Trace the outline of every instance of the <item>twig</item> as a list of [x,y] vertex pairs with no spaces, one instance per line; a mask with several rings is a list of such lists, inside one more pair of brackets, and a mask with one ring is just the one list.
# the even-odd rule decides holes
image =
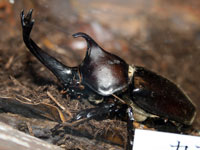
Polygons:
[[26,122],[27,127],[30,135],[34,136],[34,134],[32,128],[30,124],[30,122]]
[[15,78],[13,76],[9,76],[11,80],[15,85],[19,86],[25,90],[27,90],[27,91],[32,93],[36,95],[34,90],[30,89],[22,84]]
[[51,99],[52,100],[56,103],[57,107],[58,106],[63,110],[72,118],[72,116],[71,112],[67,109],[54,98],[52,94],[48,91],[47,90],[47,94]]
[[14,56],[11,56],[8,60],[8,61],[5,66],[5,69],[9,69],[14,59]]
[[34,102],[32,100],[28,98],[21,95],[15,95],[17,96],[16,99],[20,99],[17,97],[20,97],[27,101],[32,102]]
[[126,102],[122,99],[114,94],[111,95],[120,101],[124,104],[126,104]]

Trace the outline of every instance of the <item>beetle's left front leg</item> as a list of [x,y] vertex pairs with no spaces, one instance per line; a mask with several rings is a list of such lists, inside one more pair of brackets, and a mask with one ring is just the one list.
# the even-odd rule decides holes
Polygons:
[[126,149],[128,150],[132,150],[133,145],[134,133],[133,121],[134,121],[133,115],[132,108],[129,107],[127,110],[128,117],[127,120],[127,138],[128,136],[127,141]]

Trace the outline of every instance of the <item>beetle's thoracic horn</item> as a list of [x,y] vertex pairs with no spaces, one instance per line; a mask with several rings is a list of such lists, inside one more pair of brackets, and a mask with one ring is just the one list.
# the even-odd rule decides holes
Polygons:
[[75,34],[74,33],[73,37],[82,37],[86,40],[88,45],[86,55],[79,67],[82,80],[83,84],[87,85],[89,87],[99,94],[101,95],[108,96],[123,89],[127,87],[129,82],[128,73],[128,64],[123,60],[117,56],[110,53],[106,51],[102,48],[88,35],[84,33],[80,32]]
[[102,50],[96,42],[88,35],[82,32],[77,32],[79,33],[76,33],[72,35],[74,38],[81,37],[85,39],[87,43],[87,50],[85,58],[83,61],[84,63],[84,60],[90,56],[92,48],[94,47],[98,47],[101,49],[97,49],[94,51],[98,50],[102,51]]
[[88,35],[82,32],[77,32],[79,33],[76,33],[71,36],[75,37],[73,38],[82,37],[87,41],[88,47],[95,46],[99,45]]

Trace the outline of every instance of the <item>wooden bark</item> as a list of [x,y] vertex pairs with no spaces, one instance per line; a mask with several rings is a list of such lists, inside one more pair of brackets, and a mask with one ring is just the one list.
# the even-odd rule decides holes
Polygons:
[[61,148],[57,146],[53,145],[39,139],[24,133],[17,130],[11,127],[10,126],[0,122],[0,150],[12,150],[16,149],[21,150],[46,150],[44,149],[52,150],[61,150]]

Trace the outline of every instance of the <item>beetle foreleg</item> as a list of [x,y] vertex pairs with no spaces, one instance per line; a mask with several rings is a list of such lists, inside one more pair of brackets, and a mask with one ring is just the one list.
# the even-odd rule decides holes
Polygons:
[[128,117],[127,122],[127,142],[126,149],[128,150],[132,150],[133,145],[134,133],[133,121],[134,121],[133,115],[132,108],[129,107],[127,110]]
[[116,109],[116,104],[114,103],[106,104],[104,103],[102,104],[98,107],[96,108],[86,109],[77,114],[71,121],[72,122],[84,119],[100,119],[105,120],[103,119],[109,118],[110,115],[113,114],[113,113]]
[[108,104],[104,103],[99,106],[100,107],[94,108],[92,108],[83,110],[77,114],[77,115],[67,122],[63,123],[60,123],[53,128],[52,131],[53,132],[54,132],[59,129],[66,126],[70,125],[74,126],[79,124],[87,120],[93,119],[104,120],[108,118],[111,118],[118,115],[119,118],[123,117],[125,118],[126,113],[127,105],[118,105],[114,103],[110,103]]

